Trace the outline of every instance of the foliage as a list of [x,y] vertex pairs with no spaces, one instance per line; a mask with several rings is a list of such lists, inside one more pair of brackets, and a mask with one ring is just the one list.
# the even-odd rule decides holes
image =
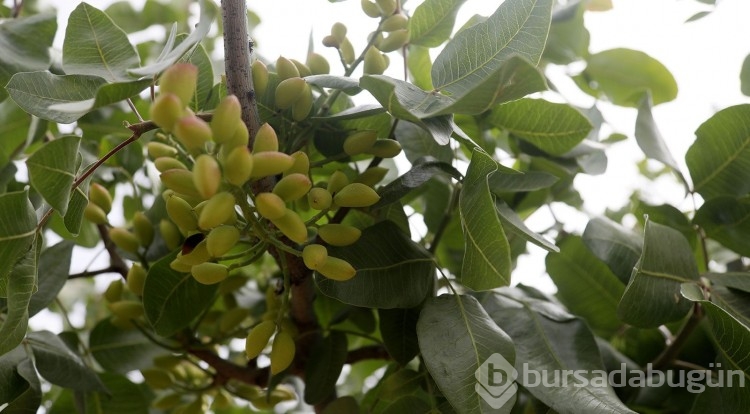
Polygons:
[[[228,33],[239,29],[241,48],[246,48],[246,20],[218,22],[219,8],[208,0],[201,0],[197,26],[188,26],[188,4],[146,0],[143,11],[119,1],[103,11],[83,2],[70,14],[59,61],[50,52],[57,24],[54,13],[38,13],[31,1],[0,8],[0,226],[0,412],[33,412],[43,405],[47,412],[175,413],[267,411],[469,413],[494,412],[480,370],[496,356],[517,370],[581,372],[587,384],[537,385],[522,375],[507,383],[516,394],[498,413],[746,412],[750,389],[736,383],[697,391],[631,380],[643,370],[654,378],[731,369],[750,381],[750,275],[747,219],[750,212],[750,104],[721,109],[699,127],[683,172],[662,139],[652,113],[653,106],[676,99],[678,86],[667,67],[637,50],[615,49],[591,54],[583,14],[611,9],[609,1],[505,0],[492,15],[456,22],[463,0],[426,0],[411,10],[395,0],[360,1],[374,28],[364,49],[356,51],[344,25],[337,23],[321,43],[337,51],[341,62],[327,62],[312,46],[306,59],[255,60],[251,74],[213,60],[217,24]],[[532,231],[524,221],[541,209],[555,212],[561,203],[584,212],[574,177],[604,172],[608,153],[623,136],[600,137],[603,121],[597,107],[575,108],[547,83],[545,70],[558,65],[584,68],[570,78],[587,95],[638,111],[634,138],[647,158],[664,164],[694,200],[693,209],[648,205],[634,195],[633,204],[606,217],[592,217],[582,234],[568,234],[560,221],[542,232]],[[529,242],[547,251],[545,266],[558,291],[553,296],[524,285],[510,286]],[[44,309],[65,316],[75,303],[84,323],[57,333],[29,330],[29,319]],[[108,255],[110,266],[70,275],[69,267],[85,253]],[[131,44],[128,33],[160,25],[168,34],[164,43]],[[632,381],[620,386],[593,383],[595,372],[617,372]],[[400,52],[408,75],[404,81],[383,73]],[[93,289],[96,276],[111,273],[119,276],[104,289]],[[748,95],[750,59],[741,67],[742,91]],[[77,289],[74,301],[63,298],[65,289]],[[354,96],[370,94],[370,104]],[[637,215],[636,226],[623,216]],[[259,50],[266,57],[281,51]]]

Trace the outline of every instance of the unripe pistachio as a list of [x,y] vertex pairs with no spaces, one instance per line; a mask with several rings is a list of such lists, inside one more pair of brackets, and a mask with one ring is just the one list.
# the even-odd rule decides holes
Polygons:
[[97,205],[90,201],[86,206],[84,210],[84,217],[91,222],[95,224],[100,225],[108,223],[107,215],[104,210]]
[[371,148],[377,139],[377,132],[372,130],[367,130],[365,131],[359,131],[347,137],[344,142],[343,147],[345,154],[352,156],[357,155],[365,152]]
[[183,108],[189,104],[195,93],[197,82],[198,72],[198,68],[194,65],[187,63],[177,63],[163,72],[159,79],[160,88],[158,93],[162,94],[169,93],[174,94],[179,97]]
[[230,192],[220,192],[209,199],[203,209],[200,213],[198,223],[200,228],[205,229],[210,229],[218,226],[230,220],[235,213],[235,198]]
[[206,239],[208,252],[213,257],[221,257],[231,249],[238,241],[240,237],[240,232],[236,227],[232,226],[222,225],[211,230]]
[[269,77],[268,70],[265,64],[259,60],[253,61],[252,68],[251,67],[253,85],[255,92],[256,96],[260,96],[264,95],[267,89],[268,81]]
[[328,253],[326,247],[320,244],[311,244],[306,246],[303,250],[302,255],[303,261],[306,267],[312,270],[316,269],[323,264],[328,257]]
[[140,245],[138,240],[135,235],[126,229],[121,227],[111,227],[108,232],[110,238],[116,246],[124,251],[136,254]]
[[260,178],[273,175],[281,174],[291,168],[294,163],[294,159],[287,154],[280,152],[262,152],[253,155],[254,163],[251,178]]
[[361,235],[361,230],[355,227],[343,224],[336,224],[332,223],[321,226],[318,230],[318,234],[321,239],[332,246],[346,246],[355,243]]
[[239,120],[237,123],[237,127],[233,136],[222,144],[222,150],[226,152],[238,146],[246,147],[249,142],[249,132],[243,121]]
[[374,144],[366,153],[382,158],[394,158],[401,152],[402,148],[399,142],[395,140],[391,139],[378,139]]
[[[165,219],[162,219],[159,224],[159,228],[162,238],[166,245],[169,250],[173,250],[180,246],[182,239],[180,232],[176,225],[170,221]],[[197,229],[197,217],[194,217],[195,222],[195,226]]]
[[166,132],[171,132],[175,124],[185,113],[185,106],[177,95],[170,93],[161,93],[156,98],[150,108],[150,116],[152,121]]
[[388,168],[376,166],[369,168],[362,173],[356,178],[354,182],[362,183],[368,186],[373,187],[383,179],[389,171]]
[[218,390],[217,394],[215,395],[211,405],[211,408],[214,412],[219,411],[231,410],[235,406],[234,399],[224,388]]
[[134,263],[129,270],[127,276],[127,285],[129,290],[138,296],[142,296],[146,278],[147,274],[146,270],[138,263]]
[[394,14],[384,20],[381,24],[381,29],[385,32],[391,32],[397,30],[406,29],[408,26],[408,19],[405,15],[401,14]]
[[[198,229],[198,218],[189,203],[180,197],[174,195],[166,199],[166,207],[167,213],[171,220],[181,229],[186,232]],[[160,228],[164,237],[164,228],[160,227]],[[172,243],[174,243],[175,237],[171,235],[172,239]]]
[[372,188],[360,183],[352,183],[343,188],[334,195],[334,201],[338,206],[345,207],[350,207],[354,208],[359,207],[367,207],[376,203],[381,197]]
[[332,25],[331,30],[331,35],[335,38],[336,38],[339,43],[342,43],[346,37],[347,32],[347,28],[343,23],[337,22]]
[[197,282],[207,285],[215,284],[220,282],[227,278],[228,274],[228,270],[227,266],[221,264],[209,262],[205,262],[194,266],[191,269],[191,273]]
[[170,393],[156,399],[151,405],[153,407],[157,409],[167,411],[172,409],[178,406],[182,401],[182,393]]
[[301,96],[305,90],[306,82],[301,77],[293,77],[281,81],[277,86],[275,92],[275,103],[277,107],[283,110],[291,107]]
[[117,302],[121,300],[124,286],[123,281],[119,279],[110,283],[105,291],[104,290],[103,296],[107,302],[114,303],[112,302]]
[[377,4],[369,0],[361,0],[361,7],[364,13],[368,16],[372,18],[377,18],[381,17],[381,12]]
[[292,108],[292,119],[297,122],[300,122],[307,118],[311,111],[313,106],[313,99],[312,90],[309,85],[305,82],[304,90],[296,102],[293,103]]
[[334,195],[342,189],[349,184],[349,180],[347,176],[341,171],[338,170],[331,174],[328,181],[327,188],[328,192]]
[[341,55],[345,63],[349,65],[353,63],[356,59],[355,52],[353,46],[347,37],[341,42],[340,49]]
[[299,61],[294,59],[290,59],[290,61],[294,64],[298,71],[300,77],[304,77],[312,75],[311,69],[305,64]]
[[171,387],[174,381],[170,373],[161,369],[151,368],[141,370],[141,373],[144,378],[144,380],[148,386],[154,389],[163,389]]
[[310,207],[316,210],[322,210],[330,208],[332,201],[332,197],[331,193],[327,190],[323,188],[316,187],[311,189],[308,193],[307,197]]
[[178,169],[187,170],[187,167],[183,163],[176,159],[171,157],[159,157],[154,160],[154,164],[158,171],[163,172],[167,170],[174,169]]
[[271,350],[270,357],[271,362],[270,366],[271,374],[275,375],[283,371],[290,366],[295,356],[296,347],[294,340],[288,332],[284,330],[277,333],[274,339]]
[[112,314],[119,317],[123,319],[134,319],[138,318],[144,314],[144,309],[142,303],[137,301],[122,300],[114,302],[108,304],[108,307]]
[[257,194],[255,200],[255,206],[261,216],[270,220],[280,219],[286,212],[286,208],[284,200],[276,194],[266,192]]
[[225,333],[230,332],[236,328],[249,316],[249,312],[246,308],[237,307],[227,311],[223,313],[219,321],[219,332]]
[[264,123],[257,131],[253,144],[253,153],[258,153],[268,151],[278,151],[279,147],[278,137],[273,127],[269,123]]
[[303,174],[296,173],[294,174],[287,175],[277,182],[273,189],[273,193],[278,196],[286,202],[292,202],[305,196],[311,188],[312,184],[309,178]]
[[200,197],[200,194],[197,189],[194,182],[193,173],[190,171],[179,169],[171,169],[165,171],[160,174],[160,178],[163,184],[169,189],[177,193],[183,194],[190,197]]
[[146,215],[141,211],[135,213],[133,221],[133,227],[134,233],[136,237],[142,246],[146,247],[150,246],[153,241],[154,237],[154,230],[153,225]]
[[92,183],[89,189],[89,200],[96,205],[102,209],[105,213],[109,213],[111,211],[112,203],[112,197],[109,192],[105,187],[98,183]]
[[224,176],[229,183],[236,186],[242,186],[250,177],[252,173],[254,164],[254,159],[248,148],[244,146],[238,146],[231,150],[225,159],[224,166]]
[[265,398],[265,394],[261,388],[255,385],[251,385],[237,381],[232,383],[232,389],[234,393],[239,397],[246,400],[250,401],[256,399]]
[[170,145],[159,142],[152,141],[147,144],[147,151],[149,156],[152,160],[156,159],[160,157],[175,157],[178,153],[177,149]]
[[263,394],[263,396],[250,399],[250,401],[254,407],[260,410],[272,411],[277,404],[286,401],[290,401],[296,399],[294,392],[288,388],[282,385],[280,385],[275,388],[267,395]]
[[307,175],[310,169],[310,165],[309,158],[306,153],[301,151],[298,151],[290,155],[293,160],[293,165],[289,169],[284,172],[284,176],[297,173]]
[[387,68],[386,62],[383,56],[378,49],[374,47],[369,47],[365,55],[363,70],[364,74],[370,74],[379,75],[383,73]]
[[389,16],[393,14],[396,10],[397,6],[396,0],[375,0],[376,3],[381,13],[381,16]]
[[286,213],[281,217],[276,219],[272,219],[271,222],[287,237],[291,240],[299,244],[302,244],[306,242],[308,238],[307,228],[304,222],[297,213],[290,209],[286,209]]
[[312,75],[329,74],[330,72],[330,65],[328,61],[322,55],[312,52],[308,54],[306,63],[310,70]]
[[203,240],[193,247],[189,252],[190,253],[185,253],[185,246],[183,246],[183,252],[177,255],[177,259],[181,262],[191,266],[195,266],[207,262],[211,257],[207,249],[207,242]]
[[216,159],[212,155],[202,154],[196,158],[193,168],[193,180],[196,188],[203,199],[207,199],[213,196],[218,190],[221,183],[222,172]]
[[202,119],[194,115],[181,118],[175,125],[173,133],[181,144],[192,154],[200,153],[203,150],[206,143],[212,140],[212,134],[210,126]]
[[273,321],[263,321],[252,329],[248,334],[246,339],[245,350],[248,359],[254,359],[263,351],[271,337],[276,330],[276,323]]
[[289,78],[300,77],[300,73],[297,68],[292,61],[281,56],[276,60],[276,71],[279,78],[282,81]]
[[381,51],[386,53],[391,52],[397,50],[401,48],[408,43],[409,39],[409,31],[406,29],[400,29],[392,32],[380,43],[379,47]]
[[375,31],[368,34],[368,43],[371,42],[374,47],[379,48],[380,44],[384,38],[383,36],[383,32],[381,31]]
[[222,144],[231,139],[239,125],[238,120],[241,120],[241,106],[238,98],[234,95],[229,95],[221,100],[214,111],[210,124],[213,139],[217,144]]
[[322,44],[327,47],[338,48],[336,49],[340,48],[340,43],[335,37],[331,35],[326,35],[322,40]]
[[170,262],[170,268],[178,272],[183,273],[189,273],[192,267],[192,265],[190,265],[181,261],[178,258]]
[[325,262],[318,267],[316,271],[327,278],[338,281],[345,281],[351,279],[356,273],[356,271],[350,263],[342,259],[330,256],[329,255]]

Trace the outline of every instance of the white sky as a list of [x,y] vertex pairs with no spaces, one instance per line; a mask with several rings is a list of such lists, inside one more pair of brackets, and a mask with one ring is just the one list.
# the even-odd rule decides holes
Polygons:
[[[750,12],[750,0],[721,0],[712,14],[696,22],[683,23],[696,12],[712,8],[693,0],[613,0],[614,9],[605,13],[586,13],[586,24],[591,33],[591,53],[619,47],[641,50],[662,62],[674,75],[680,88],[676,101],[657,106],[654,110],[655,119],[669,147],[687,175],[687,169],[684,165],[684,154],[695,138],[694,133],[697,127],[719,109],[749,101],[739,92],[739,72],[743,59],[750,51],[750,26],[746,23]],[[337,60],[333,51],[319,44],[334,22],[341,21],[348,26],[355,49],[361,50],[367,34],[376,27],[377,21],[364,16],[357,0],[331,3],[325,0],[258,0],[248,2],[250,8],[261,16],[262,22],[254,33],[258,52],[272,61],[281,54],[304,61],[307,51],[307,40],[312,29],[316,51],[328,56],[335,73],[342,73],[334,64]],[[576,180],[590,214],[600,214],[607,208],[617,209],[624,205],[633,189],[638,189],[653,204],[668,203],[689,209],[681,189],[673,180],[661,180],[655,185],[639,176],[635,163],[643,158],[633,138],[636,111],[604,104],[599,105],[613,130],[628,135],[630,140],[616,145],[609,153],[609,167],[606,174],[594,177],[582,176]],[[532,284],[549,291],[554,289],[544,273],[543,252],[530,244],[531,256],[521,259],[513,281]],[[459,26],[474,14],[490,15],[501,2],[486,0],[467,0],[458,17]],[[588,217],[560,206],[557,213],[570,223],[570,230],[581,232]],[[571,85],[559,84],[571,102],[589,107],[594,101]],[[46,0],[60,9],[60,27],[67,20],[67,16],[78,3],[73,1]],[[388,75],[401,77],[401,63],[396,53],[391,53],[391,66]],[[548,225],[549,217],[541,213],[532,217],[530,227],[540,229]],[[112,0],[88,0],[93,6],[104,9]],[[405,5],[411,11],[422,1],[410,0]],[[134,0],[133,4],[140,5],[144,0]]]

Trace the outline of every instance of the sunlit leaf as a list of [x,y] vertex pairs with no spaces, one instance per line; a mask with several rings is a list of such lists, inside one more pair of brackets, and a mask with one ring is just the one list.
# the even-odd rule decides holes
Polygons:
[[721,196],[709,200],[699,208],[695,215],[693,222],[702,228],[707,236],[719,242],[726,247],[746,257],[750,257],[750,244],[748,244],[748,234],[750,234],[750,196],[737,199],[733,197]]
[[723,109],[715,114],[701,125],[696,131],[696,140],[687,151],[686,161],[694,186],[694,190],[701,194],[706,200],[722,195],[742,196],[750,192],[750,104],[742,104]]
[[21,343],[27,331],[29,315],[28,308],[30,299],[36,287],[39,253],[42,245],[41,241],[35,241],[23,257],[16,263],[7,280],[7,285],[0,290],[7,292],[7,304],[8,310],[0,327],[0,355],[7,353]]
[[693,281],[699,278],[698,269],[689,244],[682,234],[671,228],[648,220],[645,225],[643,248],[640,258],[618,307],[618,315],[625,323],[644,328],[654,327],[683,318],[691,308],[691,304],[680,293],[680,287],[682,283]]
[[134,80],[133,76],[128,73],[128,69],[140,66],[140,59],[137,52],[129,41],[126,33],[115,24],[107,14],[87,3],[83,2],[71,13],[68,21],[63,48],[63,68],[66,74],[77,74],[98,76],[109,82],[128,82]]
[[496,201],[496,208],[504,228],[517,235],[523,239],[551,252],[559,252],[559,248],[553,243],[541,235],[528,228],[519,215],[505,203],[501,201]]
[[552,17],[549,35],[543,54],[543,59],[558,64],[568,64],[587,56],[590,39],[590,34],[584,25],[584,16],[585,7],[591,2],[573,2],[554,11]]
[[[515,394],[501,410],[490,407],[487,401],[477,392],[477,388],[483,388],[475,374],[482,364],[487,363],[491,356],[503,358],[512,369],[516,354],[511,338],[499,328],[475,299],[471,296],[444,295],[426,300],[417,324],[417,331],[422,358],[429,372],[442,392],[458,413],[509,413],[515,399]],[[513,392],[517,386],[511,383],[505,392]],[[505,379],[511,382],[510,374],[507,370]],[[501,366],[497,365],[493,369],[498,370]]]
[[647,92],[642,99],[638,107],[638,114],[636,119],[635,132],[635,137],[639,146],[647,157],[657,160],[672,168],[676,172],[680,172],[679,166],[669,150],[659,130],[653,117],[650,94]]
[[50,58],[49,53],[57,28],[56,17],[54,13],[49,12],[9,19],[5,19],[0,22],[0,74],[0,101],[4,100],[7,96],[4,86],[15,73],[44,70],[50,67]]
[[460,278],[462,283],[473,290],[486,290],[502,286],[507,286],[510,282],[510,248],[504,231],[496,212],[493,198],[488,186],[488,177],[498,169],[497,165],[487,154],[475,149],[466,176],[464,180],[459,202],[459,212],[466,246]]
[[426,160],[426,161],[416,164],[408,171],[379,190],[381,198],[375,206],[377,208],[390,204],[399,200],[412,191],[420,187],[436,175],[445,175],[450,176],[458,180],[462,178],[462,174],[449,164],[434,160]]
[[598,217],[589,221],[582,235],[583,241],[587,248],[610,268],[623,284],[627,284],[630,279],[633,270],[641,254],[643,242],[641,237],[617,223],[602,217]]
[[17,260],[25,254],[35,238],[37,219],[34,209],[28,198],[28,190],[13,192],[0,195],[0,211],[7,212],[15,212],[11,214],[0,214],[0,297],[6,297],[4,289],[7,284],[7,277]]
[[452,32],[456,17],[458,11],[466,0],[427,0],[418,6],[415,10],[409,22],[410,44],[425,46],[429,48],[439,46],[448,39]]

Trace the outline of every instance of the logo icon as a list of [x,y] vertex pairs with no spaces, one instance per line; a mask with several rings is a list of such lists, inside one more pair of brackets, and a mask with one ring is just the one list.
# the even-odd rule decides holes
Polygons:
[[515,398],[518,388],[515,382],[518,374],[514,367],[500,354],[494,353],[481,364],[475,373],[475,377],[477,380],[475,387],[476,392],[486,401],[488,405],[494,409],[499,409],[512,399],[515,403]]

